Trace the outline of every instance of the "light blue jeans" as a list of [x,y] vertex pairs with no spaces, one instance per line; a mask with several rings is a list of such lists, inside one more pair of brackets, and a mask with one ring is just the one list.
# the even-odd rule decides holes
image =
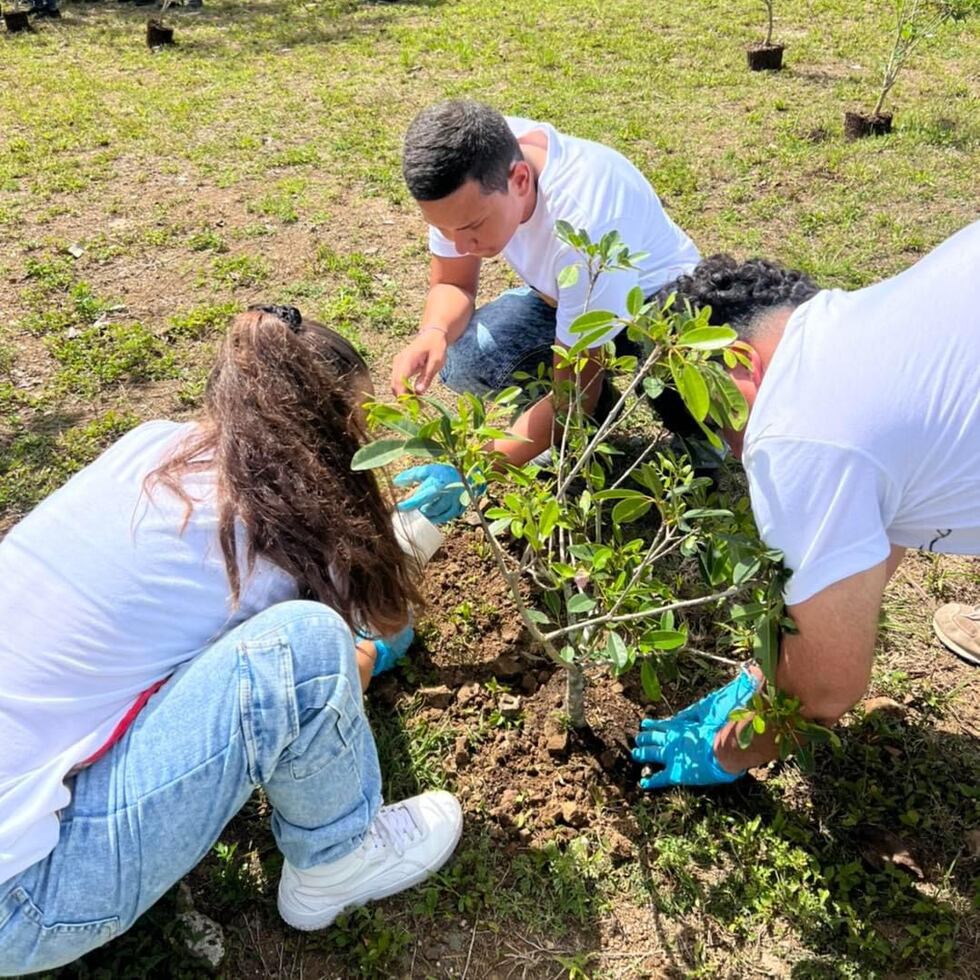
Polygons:
[[351,631],[334,611],[316,602],[294,601],[274,606],[238,627],[184,666],[149,701],[125,736],[100,760],[74,777],[71,803],[61,814],[60,842],[49,856],[0,886],[0,976],[55,968],[70,962],[120,934],[206,856],[228,822],[261,784],[273,808],[272,829],[281,853],[301,869],[339,859],[357,847],[381,804],[381,779],[374,740],[364,712]]

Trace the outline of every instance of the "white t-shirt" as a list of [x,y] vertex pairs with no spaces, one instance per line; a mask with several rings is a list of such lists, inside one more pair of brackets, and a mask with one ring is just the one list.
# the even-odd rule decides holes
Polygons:
[[[630,251],[650,253],[638,263],[638,270],[610,271],[601,275],[589,301],[589,309],[626,314],[626,297],[633,287],[640,284],[646,297],[696,265],[700,255],[691,240],[669,219],[649,182],[623,155],[603,145],[557,132],[551,125],[509,116],[506,120],[517,139],[532,131],[542,131],[547,137],[547,161],[539,177],[535,211],[518,229],[501,254],[527,284],[557,306],[556,338],[569,347],[579,339],[568,330],[572,322],[585,311],[588,283],[584,261],[578,252],[555,238],[555,223],[562,219],[577,229],[584,228],[595,242],[609,231],[617,231]],[[432,254],[446,258],[462,257],[449,239],[430,226],[429,243]],[[559,289],[558,274],[572,263],[581,266],[576,284]],[[596,346],[616,334],[614,330]]]
[[183,532],[184,504],[163,487],[155,489],[151,498],[142,493],[143,478],[156,467],[166,451],[194,427],[157,420],[135,428],[31,512],[0,543],[0,721],[0,884],[44,857],[58,844],[58,811],[70,802],[65,776],[105,745],[141,694],[233,627],[273,604],[297,596],[294,579],[265,561],[244,582],[239,609],[230,610],[228,580],[218,539],[212,477],[196,474],[184,482],[191,496],[199,499]]
[[765,374],[747,426],[743,456],[757,525],[766,543],[783,551],[790,576],[786,602],[800,603],[832,584],[884,561],[892,545],[957,554],[980,554],[980,221],[956,234],[911,268],[888,281],[851,293],[835,290],[821,292],[793,313]]

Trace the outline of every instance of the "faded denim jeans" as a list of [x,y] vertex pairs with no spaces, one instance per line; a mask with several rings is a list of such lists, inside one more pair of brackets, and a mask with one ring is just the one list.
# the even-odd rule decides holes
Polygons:
[[[532,289],[526,286],[507,290],[496,299],[476,310],[460,338],[448,348],[446,364],[440,373],[440,381],[456,393],[470,392],[481,396],[500,391],[516,383],[514,373],[521,372],[537,378],[539,366],[543,366],[546,376],[550,377],[553,361],[552,347],[556,342],[556,311]],[[701,439],[701,431],[676,392],[668,388],[650,402],[668,431],[687,439]],[[639,356],[639,346],[628,340],[624,329],[615,338],[617,354]],[[613,407],[612,387],[604,387],[597,410],[599,419]]]
[[281,853],[301,869],[337,860],[357,848],[381,804],[381,780],[374,740],[364,712],[351,631],[334,611],[316,602],[294,601],[273,606],[236,628],[179,669],[147,703],[123,738],[99,761],[75,775],[71,803],[61,814],[60,842],[47,857],[0,886],[0,976],[51,969],[70,962],[119,935],[207,855],[225,827],[259,785],[264,787],[273,809],[272,830]]

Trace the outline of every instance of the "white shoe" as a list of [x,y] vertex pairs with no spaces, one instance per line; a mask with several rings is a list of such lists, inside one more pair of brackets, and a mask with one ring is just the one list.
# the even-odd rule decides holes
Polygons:
[[430,791],[395,804],[381,807],[358,849],[337,861],[301,870],[284,861],[278,892],[278,909],[283,919],[296,929],[310,930],[326,928],[344,911],[372,900],[387,897],[419,884],[442,866],[454,851],[462,832],[462,811],[455,797],[444,791]]

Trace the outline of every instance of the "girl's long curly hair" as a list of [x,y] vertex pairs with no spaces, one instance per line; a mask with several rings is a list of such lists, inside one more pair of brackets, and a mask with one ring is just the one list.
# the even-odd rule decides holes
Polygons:
[[302,319],[293,307],[252,308],[232,320],[208,380],[199,428],[147,478],[147,486],[163,485],[184,501],[189,516],[194,504],[181,481],[188,473],[210,471],[216,474],[220,543],[235,605],[239,603],[242,587],[236,528],[244,528],[247,549],[245,567],[249,573],[260,556],[295,578],[301,594],[332,606],[352,627],[389,635],[407,623],[410,605],[421,601],[392,528],[390,503],[372,473],[351,470],[353,455],[367,440],[361,403],[371,384],[366,363],[345,339],[318,323]]

